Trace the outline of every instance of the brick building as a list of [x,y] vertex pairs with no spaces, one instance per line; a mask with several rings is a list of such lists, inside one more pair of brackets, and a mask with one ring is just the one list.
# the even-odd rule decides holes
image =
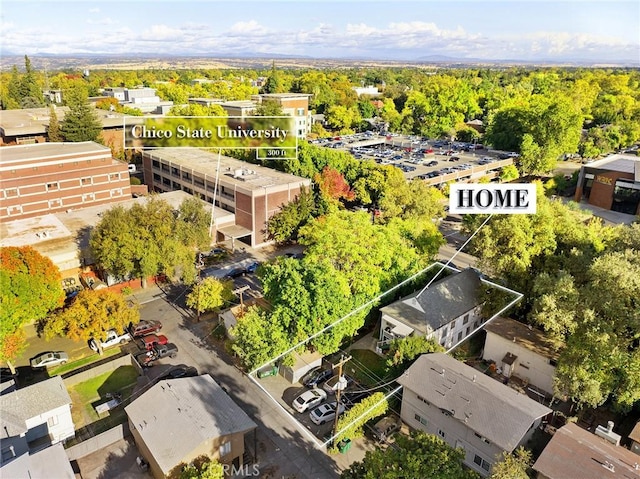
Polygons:
[[633,155],[615,154],[581,167],[574,200],[578,202],[585,200],[590,204],[605,209],[633,215],[640,215],[640,158]]
[[294,117],[295,130],[297,138],[305,138],[311,126],[311,120],[309,114],[309,99],[313,95],[301,93],[274,93],[272,94],[261,94],[252,96],[253,100],[260,104],[264,101],[275,101],[282,109],[284,114]]
[[44,143],[2,147],[2,158],[0,162],[0,221],[7,221],[119,201],[131,198],[130,178],[127,164],[116,160],[112,157],[110,148],[91,142],[77,143]]
[[[202,150],[190,148],[168,148],[143,152],[143,166],[145,182],[151,191],[165,192],[179,190],[184,191],[213,204],[215,195],[215,206],[235,214],[234,224],[217,228],[216,241],[239,239],[253,247],[268,243],[265,229],[267,220],[284,205],[295,199],[299,195],[301,188],[310,186],[310,180],[281,172]],[[219,174],[215,175],[219,158],[220,164]]]

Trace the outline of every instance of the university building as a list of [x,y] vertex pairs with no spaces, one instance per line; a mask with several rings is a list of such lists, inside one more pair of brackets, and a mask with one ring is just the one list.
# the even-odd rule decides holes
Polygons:
[[2,157],[0,164],[0,221],[4,222],[59,212],[130,199],[132,197],[128,165],[113,158],[109,148],[94,142],[62,143],[49,143],[42,143],[5,147],[1,149]]
[[585,200],[590,204],[604,209],[632,215],[640,215],[640,157],[628,154],[614,154],[600,160],[582,166],[579,176],[574,200],[578,202]]
[[181,190],[213,204],[215,199],[215,206],[234,214],[234,223],[216,229],[215,241],[240,240],[253,247],[267,244],[266,224],[271,216],[280,210],[283,205],[292,201],[299,195],[302,188],[309,188],[311,183],[309,179],[299,177],[210,152],[193,148],[167,148],[143,152],[143,168],[145,181],[150,191],[165,192]]

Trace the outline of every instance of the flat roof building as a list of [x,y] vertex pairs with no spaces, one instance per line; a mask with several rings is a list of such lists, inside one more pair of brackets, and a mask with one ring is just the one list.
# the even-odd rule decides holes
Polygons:
[[640,215],[640,157],[629,154],[614,154],[600,160],[582,166],[579,175],[575,197],[575,201],[579,202],[585,200],[592,205],[609,210],[632,215]]
[[[240,239],[253,247],[260,246],[268,243],[266,224],[271,216],[280,210],[282,206],[292,201],[299,195],[302,188],[309,188],[311,183],[309,179],[303,178],[207,151],[193,148],[169,148],[143,151],[143,165],[145,182],[151,191],[163,192],[181,190],[213,204],[215,192],[215,206],[235,214],[234,225],[218,228],[216,240],[221,241],[228,239]],[[219,160],[220,168],[216,175]]]
[[7,221],[38,216],[45,214],[82,208],[131,198],[130,178],[127,164],[113,158],[110,148],[93,142],[80,142],[76,143],[43,143],[3,147],[1,151],[0,170],[0,221]]

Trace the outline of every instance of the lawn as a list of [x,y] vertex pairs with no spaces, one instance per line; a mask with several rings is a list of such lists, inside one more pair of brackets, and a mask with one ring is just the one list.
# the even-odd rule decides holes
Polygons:
[[386,360],[374,352],[368,349],[356,349],[348,351],[352,358],[348,363],[347,361],[345,368],[348,374],[352,375],[358,382],[364,385],[372,386],[378,384],[386,376],[387,372]]
[[97,353],[91,354],[90,355],[57,367],[49,369],[49,376],[60,375],[79,368],[97,361],[120,353],[120,347],[113,347],[105,350],[102,356]]
[[[121,366],[115,370],[108,372],[96,377],[78,384],[70,388],[69,391],[73,404],[72,410],[74,423],[77,429],[91,423],[102,419],[98,415],[95,410],[96,405],[107,401],[106,394],[111,393],[120,392],[124,401],[129,398],[135,385],[138,373],[134,367],[130,366]],[[109,412],[109,416],[121,415],[124,420],[124,412],[121,406]]]

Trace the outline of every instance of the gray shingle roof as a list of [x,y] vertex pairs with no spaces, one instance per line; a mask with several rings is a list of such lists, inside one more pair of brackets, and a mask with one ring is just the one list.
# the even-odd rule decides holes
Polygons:
[[403,322],[418,331],[427,334],[438,329],[444,325],[466,313],[480,304],[477,292],[481,283],[477,272],[472,269],[467,269],[461,272],[451,275],[433,284],[417,298],[418,291],[395,302],[381,309],[381,313]]
[[182,461],[184,457],[205,441],[210,439],[251,430],[258,427],[249,417],[209,375],[162,381],[158,383],[125,408],[127,415],[162,469],[166,473]]
[[71,403],[71,399],[60,376],[55,376],[46,380],[4,395],[0,396],[0,426],[8,428],[10,435],[19,434],[26,431],[25,421],[46,412]]
[[443,353],[423,354],[398,380],[398,383],[422,397],[438,408],[448,411],[452,417],[464,423],[470,429],[507,451],[512,451],[519,443],[535,420],[553,411],[526,396]]

